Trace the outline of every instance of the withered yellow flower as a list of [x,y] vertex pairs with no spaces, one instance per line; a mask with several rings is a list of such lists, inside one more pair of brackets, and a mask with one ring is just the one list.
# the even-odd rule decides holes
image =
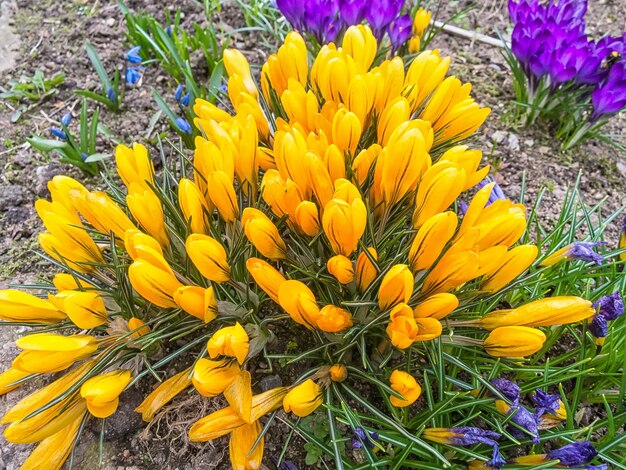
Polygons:
[[238,321],[235,325],[222,328],[215,332],[208,341],[207,346],[208,353],[211,358],[215,358],[220,355],[236,358],[240,365],[243,363],[249,351],[249,337],[245,330]]

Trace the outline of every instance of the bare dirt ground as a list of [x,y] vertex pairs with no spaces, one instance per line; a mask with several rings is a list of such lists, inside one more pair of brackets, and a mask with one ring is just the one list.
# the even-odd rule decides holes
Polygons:
[[[12,123],[13,104],[0,103],[0,288],[32,281],[49,270],[35,254],[37,233],[42,228],[33,209],[34,200],[48,195],[46,184],[55,174],[68,173],[82,179],[90,187],[98,186],[98,178],[87,179],[71,168],[46,159],[24,144],[24,138],[33,133],[45,135],[67,110],[79,111],[80,102],[72,91],[78,88],[95,89],[99,84],[82,47],[87,39],[95,45],[108,69],[123,65],[125,23],[114,0],[0,0],[0,85],[5,86],[9,80],[41,70],[49,77],[60,71],[65,73],[65,81],[56,95],[39,104],[16,123]],[[526,176],[528,196],[531,202],[541,187],[549,188],[542,207],[542,215],[547,222],[557,214],[567,188],[582,173],[581,188],[588,203],[593,204],[607,195],[606,214],[626,204],[626,158],[612,147],[598,142],[587,142],[571,152],[562,152],[545,124],[526,130],[514,124],[511,81],[499,49],[442,33],[431,44],[453,58],[451,72],[474,84],[474,94],[479,102],[492,108],[492,114],[472,145],[483,149],[485,162],[498,165],[498,180],[511,198],[519,197],[521,180]],[[184,396],[177,403],[175,432],[166,439],[165,422],[146,431],[139,417],[133,410],[145,393],[126,392],[122,408],[108,421],[102,469],[186,468],[193,469],[229,468],[225,439],[202,445],[190,445],[176,430],[207,412],[209,404]],[[102,119],[116,139],[101,139],[99,151],[111,152],[116,141],[130,144],[134,139],[144,140],[149,121],[157,109],[149,90],[154,86],[163,94],[173,94],[173,83],[154,67],[147,67],[141,87],[127,92],[122,113],[116,114],[103,110]],[[457,25],[493,36],[510,32],[504,0],[472,1],[462,0],[447,3],[441,14],[443,20],[466,6],[474,8],[458,20]],[[587,21],[593,34],[622,33],[626,0],[592,1]],[[184,14],[182,26],[206,22],[200,1],[186,0],[174,3],[133,0],[126,3],[131,8],[150,12],[157,18],[164,19],[164,4],[171,11],[180,6]],[[97,438],[99,429],[89,427],[75,455],[74,468],[96,469],[99,459]],[[28,454],[29,446],[11,446],[0,436],[0,468],[16,469]],[[0,330],[0,369],[4,369],[16,353],[13,332]],[[220,29],[231,31],[244,25],[243,18],[233,6],[225,5],[219,20]],[[271,456],[279,453],[286,430],[279,427],[266,441],[267,464],[271,466]],[[254,37],[235,35],[236,46],[249,50],[247,55],[261,58],[265,54]],[[626,116],[613,118],[607,130],[626,146]],[[0,397],[0,413],[34,387],[30,386]],[[295,441],[287,455],[293,461],[301,461],[301,442]],[[269,388],[280,384],[281,377],[269,374],[261,386]],[[616,243],[618,232],[617,227],[607,233],[609,244]],[[167,125],[163,120],[156,127],[156,132],[167,131]]]

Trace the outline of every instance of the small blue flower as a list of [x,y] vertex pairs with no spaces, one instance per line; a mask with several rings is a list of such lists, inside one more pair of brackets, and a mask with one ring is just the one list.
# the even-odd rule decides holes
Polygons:
[[592,262],[597,265],[601,265],[604,259],[603,256],[593,251],[594,247],[605,244],[602,242],[574,242],[571,246],[567,254],[567,257],[572,260],[581,260],[587,262]]
[[69,126],[70,123],[72,119],[72,116],[70,112],[67,112],[61,119],[61,124],[66,127]]
[[190,102],[190,98],[191,98],[189,93],[187,93],[181,98],[180,102],[181,106],[185,106],[184,107],[188,106]]
[[351,445],[353,449],[357,449],[361,448],[365,445],[370,448],[374,448],[374,442],[378,440],[379,436],[378,432],[373,432],[369,433],[369,438],[368,438],[365,430],[361,427],[358,427],[353,430],[355,436],[351,440]]
[[170,37],[172,36],[172,25],[168,25],[165,30],[167,35]]
[[220,92],[225,93],[228,91],[227,85],[223,84],[219,86],[218,89]]
[[491,384],[505,397],[512,402],[516,402],[520,397],[521,389],[516,383],[504,378],[496,378],[491,380]]
[[614,320],[624,314],[624,304],[623,299],[620,293],[617,291],[609,295],[601,297],[592,304],[594,308],[598,309],[598,315],[602,315],[607,320]]
[[89,156],[85,153],[81,153],[80,155],[82,160],[85,161],[88,157]]
[[58,138],[62,140],[67,140],[67,138],[68,138],[66,134],[63,130],[56,128],[51,128],[50,131],[51,135]]
[[560,465],[567,466],[579,466],[587,463],[597,456],[597,451],[591,443],[587,441],[576,442],[548,452],[547,457],[548,460],[558,460]]
[[139,53],[141,46],[136,46],[127,51],[126,56],[127,61],[132,64],[141,64],[143,60]]
[[189,134],[192,134],[192,128],[188,121],[181,117],[180,117],[175,120],[176,125],[181,132]]
[[141,79],[141,75],[136,67],[128,67],[126,70],[126,80],[129,85],[136,85],[139,81]]
[[109,87],[106,92],[106,97],[111,101],[114,103],[117,103],[117,95],[114,89],[110,87]]
[[[490,194],[487,204],[487,206],[493,203],[498,200],[506,200],[507,198],[499,184],[495,183]],[[487,177],[477,184],[477,188],[482,188],[487,185],[494,182],[493,178]]]
[[182,101],[181,100],[184,89],[184,88],[182,84],[179,84],[175,92],[175,100],[178,102]]

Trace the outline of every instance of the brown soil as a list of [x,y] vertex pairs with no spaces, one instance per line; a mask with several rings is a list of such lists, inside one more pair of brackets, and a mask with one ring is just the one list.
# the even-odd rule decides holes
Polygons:
[[[77,113],[81,103],[73,93],[74,89],[95,89],[100,86],[82,47],[87,39],[96,47],[108,70],[123,64],[125,24],[115,1],[0,0],[0,7],[16,4],[11,27],[21,41],[16,65],[0,74],[0,86],[23,74],[31,75],[39,68],[48,78],[61,70],[67,76],[57,95],[39,104],[16,123],[10,122],[14,104],[0,102],[0,160],[2,167],[0,178],[0,288],[31,282],[48,269],[36,254],[36,236],[41,227],[33,208],[34,200],[48,195],[46,184],[55,174],[68,173],[82,179],[90,188],[100,184],[97,178],[88,179],[71,168],[46,159],[24,144],[24,138],[34,132],[44,136],[69,108]],[[498,180],[512,199],[518,197],[520,185],[525,173],[530,202],[542,186],[549,189],[542,206],[542,215],[547,222],[557,214],[567,187],[582,173],[581,188],[589,205],[608,195],[605,213],[616,210],[626,202],[624,187],[626,164],[624,156],[608,145],[590,141],[569,152],[562,152],[544,124],[525,130],[514,124],[511,81],[500,51],[493,47],[442,33],[431,44],[453,58],[451,72],[474,85],[474,94],[479,103],[492,107],[492,114],[473,144],[484,150],[485,162],[499,166]],[[210,406],[193,395],[181,397],[174,405],[177,409],[173,434],[166,438],[165,426],[154,426],[145,433],[138,414],[131,412],[144,394],[143,390],[126,393],[123,408],[108,421],[102,468],[112,469],[177,468],[229,468],[225,439],[201,445],[188,443],[184,437],[184,428]],[[130,143],[136,139],[144,141],[156,132],[169,131],[163,118],[149,137],[145,135],[148,124],[157,109],[149,90],[154,86],[166,97],[173,93],[173,82],[150,65],[144,74],[143,85],[127,92],[123,110],[119,115],[102,109],[102,119],[116,139],[101,139],[99,151],[111,153],[116,142]],[[505,0],[464,1],[451,2],[456,12],[465,6],[474,6],[473,10],[456,21],[459,26],[494,36],[509,31]],[[621,33],[626,0],[590,2],[589,23],[594,33]],[[205,22],[200,1],[187,0],[173,2],[127,1],[128,7],[149,12],[164,20],[164,3],[171,12],[178,6],[183,10],[183,28],[193,22]],[[89,425],[75,456],[75,468],[97,468],[99,427]],[[28,447],[8,445],[0,436],[0,468],[17,469],[29,452]],[[218,27],[229,32],[244,25],[242,16],[235,7],[226,5],[217,20]],[[266,461],[271,467],[271,457],[280,453],[288,428],[280,424],[266,440]],[[16,355],[13,332],[0,330],[0,370]],[[235,35],[236,45],[247,50],[247,56],[259,62],[265,53],[257,37]],[[626,115],[612,119],[606,132],[617,136],[620,143],[626,145]],[[31,389],[32,385],[0,398],[0,413]],[[302,442],[295,439],[287,454],[289,460],[302,461]],[[258,386],[280,385],[281,377],[268,373]],[[618,231],[616,227],[607,232],[609,244],[616,243]],[[452,12],[452,7],[445,7],[440,17],[445,20]]]

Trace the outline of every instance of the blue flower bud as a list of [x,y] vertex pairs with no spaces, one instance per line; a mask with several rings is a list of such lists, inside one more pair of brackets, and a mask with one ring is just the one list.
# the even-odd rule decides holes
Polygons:
[[117,103],[117,95],[114,89],[110,87],[109,87],[106,92],[106,97],[111,101],[114,103]]
[[127,51],[126,56],[127,61],[132,64],[138,64],[142,63],[143,60],[139,53],[141,46],[136,46]]
[[181,105],[185,107],[189,105],[190,101],[190,94],[188,93],[181,98],[180,103]]
[[181,117],[178,117],[175,122],[180,131],[187,134],[192,134],[192,128],[188,121]]
[[610,295],[604,296],[594,302],[592,306],[598,310],[598,315],[603,316],[607,320],[614,320],[624,314],[624,306],[623,299],[620,293],[616,291]]
[[136,85],[139,81],[141,79],[141,75],[138,70],[137,68],[132,67],[128,67],[126,71],[126,80],[129,85]]
[[80,154],[82,160],[85,161],[88,157],[88,155],[87,154],[83,152],[83,153]]
[[50,131],[51,135],[58,138],[62,140],[67,140],[67,136],[65,132],[63,130],[56,128],[51,128]]
[[516,383],[504,378],[496,378],[491,380],[491,384],[505,397],[512,402],[514,402],[520,398],[521,389]]
[[567,254],[567,258],[571,260],[581,260],[587,262],[592,262],[597,265],[601,265],[604,259],[603,256],[593,251],[594,247],[605,244],[603,242],[574,242],[571,246]]
[[172,25],[168,25],[165,30],[167,35],[170,37],[172,36]]
[[67,112],[61,119],[61,124],[66,127],[69,125],[72,119],[72,116],[70,112]]
[[178,102],[182,101],[181,100],[182,94],[184,90],[184,88],[182,84],[179,84],[176,90],[175,95],[175,100]]

